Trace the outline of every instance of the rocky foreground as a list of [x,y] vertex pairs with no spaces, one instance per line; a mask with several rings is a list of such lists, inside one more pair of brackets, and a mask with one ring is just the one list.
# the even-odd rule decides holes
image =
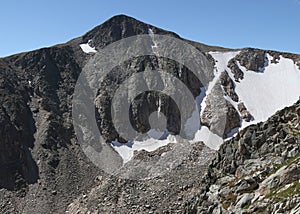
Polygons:
[[[193,149],[187,159],[181,164],[164,176],[149,180],[141,181],[119,179],[112,177],[97,177],[98,185],[88,193],[81,196],[68,206],[67,213],[74,213],[79,210],[81,213],[202,213],[300,213],[300,207],[300,146],[300,100],[295,105],[288,107],[271,117],[268,121],[248,127],[237,136],[224,143],[216,153],[199,143],[193,144]],[[156,151],[156,154],[148,153],[143,154],[144,158],[149,157],[153,158],[160,153]]]
[[218,152],[217,158],[213,160],[206,178],[208,184],[206,193],[200,197],[194,208],[200,213],[300,213],[300,188],[299,184],[300,174],[300,154],[299,150],[300,138],[300,100],[295,105],[286,108],[280,111],[266,121],[246,128],[234,138],[224,143]]

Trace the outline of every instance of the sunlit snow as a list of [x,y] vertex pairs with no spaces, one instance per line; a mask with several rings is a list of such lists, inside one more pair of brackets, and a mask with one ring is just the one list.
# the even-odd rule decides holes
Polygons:
[[125,144],[122,144],[117,141],[113,141],[112,144],[113,148],[117,151],[122,158],[123,159],[123,163],[130,161],[133,156],[134,152],[135,151],[139,151],[144,150],[149,152],[154,151],[160,147],[168,145],[170,143],[177,143],[176,140],[175,136],[171,135],[170,135],[164,140],[159,140],[152,138],[142,141],[137,141],[129,142]]
[[[235,90],[239,97],[239,102],[243,102],[255,120],[248,122],[243,121],[241,129],[251,124],[254,124],[263,121],[265,121],[279,110],[294,103],[299,99],[300,93],[300,71],[297,65],[290,59],[285,58],[281,56],[277,64],[271,63],[273,57],[267,54],[268,62],[267,66],[260,72],[256,72],[248,70],[239,64],[239,68],[244,72],[244,79],[239,82],[235,82],[236,87]],[[233,74],[227,66],[229,60],[237,55],[239,52],[230,52],[226,53],[218,52],[212,52],[211,54],[216,61],[217,69],[221,71],[227,70],[230,77],[234,80]],[[235,103],[228,97],[224,97],[228,100],[237,108],[237,103]]]
[[87,44],[80,44],[80,46],[83,52],[88,53],[95,53],[98,51],[94,50],[96,49],[92,47],[88,44],[90,43],[85,43]]
[[148,29],[148,33],[151,38],[153,45],[151,45],[152,51],[155,55],[159,55],[157,53],[157,49],[158,47],[156,42],[154,38],[154,33],[152,29]]

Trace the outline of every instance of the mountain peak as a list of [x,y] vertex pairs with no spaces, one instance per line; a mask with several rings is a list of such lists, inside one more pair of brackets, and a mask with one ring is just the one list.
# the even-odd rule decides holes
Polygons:
[[142,22],[130,16],[123,14],[119,14],[117,15],[116,15],[108,19],[106,22],[110,23],[111,22],[118,22],[129,21],[133,21],[142,23]]
[[89,41],[93,42],[94,47],[99,48],[103,47],[111,43],[127,37],[144,34],[148,34],[149,28],[153,30],[154,33],[164,35],[168,35],[173,36],[179,38],[179,36],[172,32],[164,30],[143,22],[136,19],[132,17],[122,14],[111,17],[111,18],[106,21],[102,24],[96,27],[81,37],[81,43],[86,43]]

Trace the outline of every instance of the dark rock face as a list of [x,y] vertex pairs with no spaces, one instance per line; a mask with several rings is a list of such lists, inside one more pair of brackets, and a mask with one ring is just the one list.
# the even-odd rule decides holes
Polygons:
[[[98,170],[90,163],[76,144],[71,118],[71,97],[77,77],[81,70],[74,58],[72,47],[66,46],[43,49],[23,54],[12,56],[2,60],[0,69],[1,89],[0,128],[0,156],[1,160],[0,171],[0,187],[10,190],[16,190],[12,192],[3,191],[0,197],[2,213],[18,213],[17,207],[23,207],[22,213],[61,212],[61,207],[91,185],[94,181],[86,177],[86,173],[94,176]],[[23,197],[20,199],[7,201],[6,198],[13,198]]]
[[252,116],[245,106],[243,102],[239,103],[238,104],[238,109],[241,114],[242,118],[247,122],[250,122],[253,117]]
[[[155,70],[160,69],[171,74],[182,81],[190,90],[194,97],[198,96],[200,93],[200,88],[203,86],[199,79],[196,78],[193,73],[183,66],[169,59],[160,58],[153,56],[145,56],[134,59],[117,68],[112,71],[113,74],[109,74],[100,87],[98,96],[97,97],[98,102],[97,102],[100,124],[99,122],[99,127],[103,135],[109,143],[117,138],[121,143],[131,139],[125,139],[116,132],[111,116],[111,103],[116,91],[121,84],[132,75],[135,73],[143,72],[147,68],[151,68],[151,70]],[[135,127],[137,132],[145,133],[150,130],[149,122],[148,121],[150,114],[158,110],[160,102],[161,104],[161,112],[167,117],[167,128],[169,132],[177,134],[181,131],[181,119],[179,109],[171,98],[165,95],[152,92],[153,93],[147,92],[137,97],[132,104],[129,113],[132,125]],[[182,97],[181,103],[185,103],[185,97]],[[147,82],[143,82],[139,84],[147,85]],[[135,85],[136,88],[139,88],[139,85]],[[126,69],[132,67],[135,69]],[[150,83],[154,85],[159,83]],[[162,78],[159,82],[163,82]]]
[[228,71],[223,71],[220,77],[220,81],[227,96],[228,95],[233,101],[238,102],[239,100],[239,98],[235,91],[235,85],[233,81],[229,76],[227,72]]
[[[0,100],[1,104],[0,113],[0,157],[1,161],[0,168],[0,187],[4,187],[8,189],[18,189],[18,185],[23,182],[24,183],[28,182],[29,183],[36,182],[38,175],[36,164],[32,159],[29,149],[33,147],[34,138],[33,136],[35,129],[34,121],[30,110],[27,104],[30,98],[26,88],[19,82],[17,80],[16,74],[14,74],[12,69],[3,61],[0,66],[0,80],[1,84],[0,91]],[[17,177],[19,178],[17,182]]]
[[234,107],[227,101],[226,100],[227,108],[227,117],[225,129],[225,134],[228,134],[232,129],[240,127],[240,118],[238,113]]
[[296,54],[287,53],[268,50],[264,50],[252,48],[245,48],[247,49],[242,49],[240,53],[235,57],[233,61],[235,60],[239,62],[242,66],[249,70],[257,72],[263,72],[265,67],[268,65],[266,54],[268,54],[274,58],[271,61],[271,63],[278,63],[280,59],[280,56],[293,60],[296,65],[298,65],[298,66],[300,70],[300,56]]
[[180,37],[176,34],[150,25],[139,21],[133,18],[124,15],[120,15],[112,18],[87,33],[80,39],[80,43],[88,43],[89,40],[92,40],[91,46],[92,45],[97,48],[101,48],[106,46],[110,44],[123,38],[126,38],[132,36],[144,34],[148,34],[149,29],[152,29],[153,33],[163,35],[167,35],[178,38]]
[[240,64],[248,70],[253,70],[251,71],[259,72],[263,71],[263,68],[267,65],[266,56],[266,52],[262,50],[254,49],[243,49],[235,58],[235,60],[239,61]]
[[271,63],[275,63],[275,64],[279,62],[280,58],[280,56],[287,58],[292,59],[294,62],[299,68],[300,70],[300,56],[298,55],[293,54],[289,53],[281,53],[274,51],[267,51],[267,53],[271,55],[273,58],[273,60],[271,60]]
[[228,62],[228,63],[227,67],[231,69],[231,71],[234,75],[235,81],[238,82],[244,78],[244,74],[241,70],[237,64],[237,61],[234,59],[236,58],[232,59]]

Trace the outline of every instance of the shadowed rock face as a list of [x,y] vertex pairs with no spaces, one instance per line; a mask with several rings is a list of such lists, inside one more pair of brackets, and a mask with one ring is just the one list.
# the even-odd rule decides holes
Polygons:
[[[93,165],[83,153],[77,142],[72,123],[72,97],[77,78],[92,55],[83,52],[79,45],[91,41],[91,45],[98,50],[115,41],[131,36],[148,33],[150,27],[155,34],[167,35],[181,39],[178,35],[138,21],[132,18],[121,15],[113,18],[84,35],[65,44],[8,57],[0,60],[0,189],[0,213],[64,213],[68,205],[71,210],[81,206],[81,196],[100,184],[98,195],[93,195],[86,200],[84,206],[100,210],[96,205],[91,207],[95,198],[102,199],[104,212],[111,212],[117,202],[121,204],[126,200],[121,197],[128,195],[128,203],[118,207],[121,213],[123,206],[130,211],[145,212],[155,211],[147,201],[151,201],[155,204],[162,204],[160,211],[168,210],[176,212],[193,212],[197,209],[193,206],[205,191],[202,187],[207,184],[199,182],[207,172],[208,162],[212,157],[214,153],[202,144],[195,144],[191,153],[187,160],[172,173],[172,177],[168,177],[143,183],[111,178]],[[100,131],[104,134],[107,140],[119,139],[122,143],[128,139],[121,139],[111,123],[109,103],[117,87],[132,74],[143,71],[147,67],[154,70],[159,67],[182,81],[189,89],[194,97],[199,96],[202,85],[187,68],[171,60],[157,57],[144,56],[139,58],[133,59],[116,68],[99,87],[95,113]],[[148,116],[159,107],[152,102],[158,99],[164,104],[161,110],[170,119],[167,125],[169,130],[176,134],[179,130],[178,123],[180,123],[176,107],[169,98],[159,94],[155,95],[144,94],[137,98],[132,105],[131,120],[139,131],[144,132],[148,131]],[[223,91],[220,91],[220,84],[216,84],[216,92],[220,96],[208,98],[208,104],[202,122],[218,134],[224,136],[234,128],[239,127],[241,118],[236,109],[223,98]],[[240,151],[244,156],[232,156],[229,162],[223,157],[214,164],[218,169],[223,169],[227,172],[233,173],[237,171],[237,163],[254,153],[259,146],[267,152],[269,148],[260,146],[264,139],[257,131],[246,131],[250,134],[241,134],[241,138],[235,140],[250,142],[249,138],[255,145],[242,144]],[[235,60],[248,69],[256,71],[263,66],[265,52],[256,50],[246,50],[241,52]],[[232,100],[239,100],[234,91],[234,83],[225,73],[221,79],[221,84]],[[225,113],[225,131],[218,132],[218,127],[212,114],[215,110]],[[187,41],[201,51],[206,52],[225,49]],[[136,155],[140,158],[150,158],[163,153],[166,148],[150,153],[142,151]],[[286,135],[275,127],[269,129],[266,124],[266,135]],[[298,55],[284,54],[295,60],[299,59]],[[237,69],[237,80],[242,78],[242,73]],[[220,154],[224,153],[229,144],[220,149]],[[135,192],[144,199],[136,200]],[[268,51],[275,58],[279,53]],[[213,60],[205,53],[209,60],[213,65]],[[128,70],[128,66],[134,67],[134,71]],[[99,179],[98,175],[102,175],[103,179]],[[218,108],[221,102],[223,108]],[[241,107],[241,113],[246,110]],[[276,122],[281,122],[280,116]],[[146,187],[147,194],[143,194]],[[292,140],[290,135],[287,141]],[[215,179],[214,174],[209,174]],[[156,189],[158,194],[153,194]],[[246,114],[244,119],[249,118]],[[107,196],[112,191],[112,195]]]
[[235,81],[238,82],[244,78],[244,74],[239,67],[235,58],[233,59],[231,59],[228,63],[227,67],[231,69],[231,71],[234,75]]
[[0,111],[0,161],[0,186],[10,189],[18,189],[22,183],[31,183],[36,182],[38,175],[36,164],[32,159],[29,149],[33,147],[34,138],[33,135],[35,131],[35,126],[32,114],[27,104],[30,100],[30,98],[26,88],[19,82],[17,76],[8,65],[8,64],[2,61],[0,64],[0,100],[1,104]]
[[[2,59],[0,71],[1,86],[0,131],[0,156],[1,160],[0,169],[0,187],[16,192],[4,192],[1,196],[2,212],[16,213],[17,203],[24,208],[23,213],[33,212],[38,213],[47,211],[58,212],[60,206],[71,198],[76,196],[94,182],[86,177],[87,172],[92,176],[97,170],[89,162],[75,143],[75,139],[71,117],[71,98],[78,75],[81,70],[74,58],[72,48],[66,45],[59,47],[47,48]],[[7,203],[7,197],[23,197],[15,203]],[[56,203],[57,207],[50,204]],[[68,198],[66,201],[61,198]],[[59,194],[59,198],[54,197]],[[34,203],[36,197],[36,204]]]
[[223,87],[226,94],[227,95],[234,101],[237,102],[239,101],[239,98],[235,91],[235,85],[233,81],[229,76],[227,72],[228,71],[223,71],[220,77],[220,82]]
[[[200,80],[190,71],[187,68],[172,60],[153,56],[145,56],[131,60],[116,68],[112,71],[113,75],[111,73],[104,79],[103,83],[100,87],[97,97],[97,109],[99,113],[99,128],[108,142],[117,139],[121,142],[125,142],[132,139],[124,139],[119,135],[115,129],[113,122],[118,123],[117,121],[112,121],[111,108],[113,97],[117,103],[119,98],[114,96],[117,89],[127,79],[135,73],[143,72],[145,68],[149,68],[152,70],[157,70],[159,69],[172,75],[180,80],[185,84],[192,94],[194,98],[200,94],[200,88],[203,86]],[[167,128],[169,132],[176,134],[180,133],[181,128],[181,120],[182,116],[179,108],[170,96],[153,92],[151,93],[145,93],[139,96],[133,101],[128,113],[126,108],[122,110],[123,106],[114,106],[116,111],[124,111],[124,116],[130,115],[131,122],[138,132],[144,133],[150,130],[148,122],[150,114],[160,109],[167,119]],[[133,87],[128,86],[127,93],[137,93],[133,90],[137,90],[141,86],[138,84],[147,85],[161,85],[162,89],[167,87],[161,79],[156,82],[148,82],[146,80],[135,82]],[[182,96],[180,103],[182,104],[186,103],[186,97]],[[172,84],[168,87],[174,87]],[[135,69],[127,69],[132,67]],[[124,99],[121,96],[120,99]]]

